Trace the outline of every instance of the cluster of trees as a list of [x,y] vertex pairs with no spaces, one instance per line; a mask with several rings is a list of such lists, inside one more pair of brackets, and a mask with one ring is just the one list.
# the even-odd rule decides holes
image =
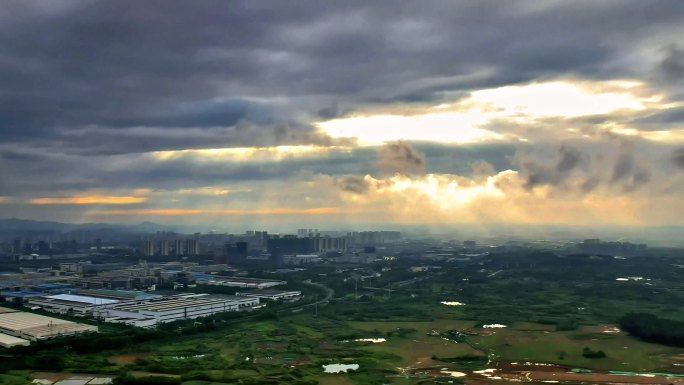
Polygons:
[[619,320],[620,327],[634,336],[646,341],[658,343],[671,346],[684,347],[684,322],[668,319],[660,318],[654,315],[646,313],[628,313]]
[[606,356],[605,352],[601,350],[599,350],[595,351],[588,347],[585,347],[582,352],[582,356],[586,358],[595,359],[605,358]]

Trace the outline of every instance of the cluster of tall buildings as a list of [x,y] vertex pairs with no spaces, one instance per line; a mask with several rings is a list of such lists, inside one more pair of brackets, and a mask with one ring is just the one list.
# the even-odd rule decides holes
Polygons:
[[195,238],[191,238],[187,239],[165,239],[159,240],[149,239],[142,242],[139,251],[144,256],[169,256],[173,255],[180,256],[191,256],[200,254],[199,239]]

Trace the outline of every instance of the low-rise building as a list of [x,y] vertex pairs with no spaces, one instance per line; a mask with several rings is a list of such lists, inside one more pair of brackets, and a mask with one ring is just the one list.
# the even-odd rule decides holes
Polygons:
[[161,295],[149,293],[141,291],[118,290],[100,289],[85,289],[76,291],[76,294],[85,296],[89,296],[101,298],[112,299],[123,301],[130,300],[148,300],[152,299],[161,298]]
[[94,311],[107,305],[111,305],[120,302],[119,300],[81,295],[65,294],[54,295],[29,298],[28,305],[32,307],[38,307],[46,311],[61,314],[69,314],[81,316],[87,316],[92,315]]
[[302,295],[301,291],[272,290],[251,290],[249,291],[236,292],[236,296],[244,297],[257,298],[261,300],[273,300],[292,301],[296,301],[300,299]]
[[98,331],[97,326],[88,325],[59,319],[26,312],[15,311],[12,309],[1,308],[0,313],[0,333],[31,341],[42,340],[62,336],[66,336]]
[[320,262],[323,260],[317,255],[311,254],[302,254],[300,255],[288,255],[283,257],[284,264],[289,265],[299,265],[310,264]]
[[31,342],[27,340],[2,333],[0,333],[0,347],[11,348],[9,347],[22,346],[28,346]]
[[107,322],[123,323],[135,326],[146,327],[152,327],[158,324],[182,320],[192,319],[209,316],[214,314],[233,311],[237,311],[259,305],[259,299],[250,297],[222,296],[203,294],[187,294],[142,301],[133,301],[125,302],[99,309],[95,316]]
[[209,276],[206,280],[198,281],[196,283],[211,285],[245,288],[263,289],[287,284],[286,281],[266,279],[257,278],[239,277]]

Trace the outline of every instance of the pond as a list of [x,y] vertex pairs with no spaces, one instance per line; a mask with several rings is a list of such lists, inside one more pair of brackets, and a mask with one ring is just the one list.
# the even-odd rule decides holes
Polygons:
[[325,373],[346,373],[350,370],[354,371],[359,369],[359,365],[357,364],[331,364],[327,365],[322,365],[323,368]]
[[363,342],[378,343],[382,343],[386,342],[386,339],[384,338],[362,338],[360,339],[355,339],[356,342]]
[[461,306],[465,305],[464,303],[453,301],[443,301],[439,303],[449,306]]

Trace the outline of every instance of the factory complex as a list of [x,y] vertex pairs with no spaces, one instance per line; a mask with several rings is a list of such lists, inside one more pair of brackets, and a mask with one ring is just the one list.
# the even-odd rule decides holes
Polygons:
[[[139,327],[152,327],[164,323],[210,316],[215,314],[235,311],[252,310],[263,306],[262,301],[295,301],[301,299],[301,291],[263,289],[281,285],[286,285],[286,281],[241,277],[208,276],[197,281],[201,284],[226,286],[249,290],[239,291],[233,295],[226,295],[195,293],[185,293],[179,294],[172,292],[165,295],[141,291],[102,289],[82,289],[68,286],[48,285],[36,285],[27,290],[13,290],[0,292],[0,297],[9,303],[21,304],[35,311],[41,311],[68,316],[77,316],[99,321],[124,324]],[[13,346],[29,340],[37,340],[59,335],[75,334],[81,331],[96,331],[98,328],[34,314],[21,312],[7,308],[4,313],[0,312],[0,331],[6,335],[0,335],[0,346]],[[17,331],[8,327],[5,333],[1,322],[6,314],[10,314],[4,322],[9,326],[14,318],[19,325]],[[12,338],[21,338],[21,342]]]
[[248,310],[259,305],[259,298],[200,294],[183,294],[154,299],[147,301],[135,301],[123,302],[100,308],[94,313],[95,317],[106,322],[121,323],[141,327],[153,327],[157,324],[203,317],[225,312],[244,310]]
[[23,312],[7,308],[0,308],[0,346],[5,347],[28,345],[32,341],[43,340],[61,336],[67,336],[99,331],[97,326],[87,325],[31,313]]
[[268,300],[275,301],[279,300],[292,302],[301,299],[302,294],[301,291],[269,290],[261,289],[263,290],[253,290],[238,292],[237,291],[236,296],[243,297],[257,298],[261,300]]
[[287,284],[287,282],[278,280],[256,278],[240,277],[209,276],[208,276],[196,278],[197,283],[201,284],[232,287],[245,288],[264,289]]

